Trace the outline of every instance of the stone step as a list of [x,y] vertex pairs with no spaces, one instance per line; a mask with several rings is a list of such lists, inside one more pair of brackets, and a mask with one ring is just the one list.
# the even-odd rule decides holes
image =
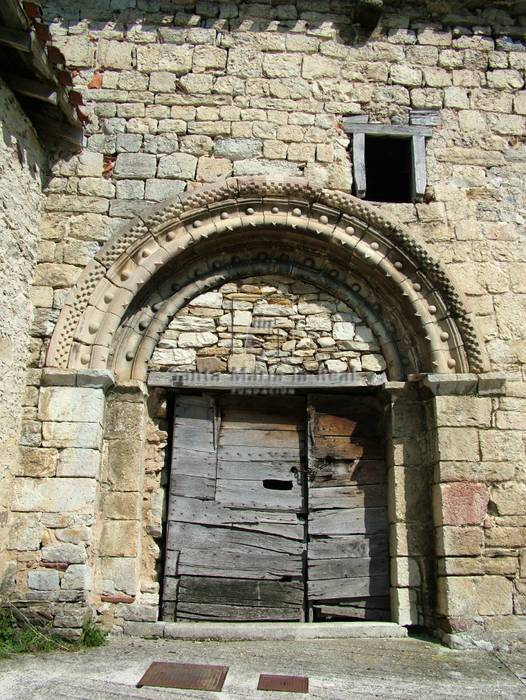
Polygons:
[[365,622],[325,622],[319,623],[271,622],[239,623],[217,622],[137,623],[131,622],[125,623],[124,630],[126,634],[145,637],[161,637],[183,640],[252,641],[325,639],[380,638],[407,638],[407,629],[393,622]]

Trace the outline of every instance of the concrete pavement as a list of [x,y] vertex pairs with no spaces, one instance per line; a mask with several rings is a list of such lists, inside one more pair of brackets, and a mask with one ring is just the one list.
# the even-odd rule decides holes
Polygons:
[[[496,653],[484,650],[464,651],[451,650],[433,642],[414,639],[341,639],[333,640],[204,642],[172,640],[144,640],[125,638],[110,642],[102,647],[75,653],[57,652],[39,655],[21,655],[0,661],[0,698],[7,700],[61,700],[103,700],[183,698],[267,698],[283,698],[308,697],[300,694],[256,691],[259,673],[306,675],[310,678],[310,697],[338,699],[361,698],[417,699],[462,698],[526,698],[526,649]],[[152,661],[170,661],[229,665],[230,669],[222,693],[135,687],[137,682]]]

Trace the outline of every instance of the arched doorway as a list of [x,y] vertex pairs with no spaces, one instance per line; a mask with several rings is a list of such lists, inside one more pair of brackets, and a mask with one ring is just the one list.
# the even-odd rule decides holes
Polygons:
[[[195,377],[211,370],[198,369],[196,358],[217,357],[215,375],[236,375],[235,355],[180,352],[193,349],[195,338],[163,348],[169,333],[209,333],[219,344],[222,325],[201,324],[201,330],[175,328],[204,295],[216,295],[226,285],[262,278],[313,287],[324,297],[300,302],[342,304],[337,313],[350,314],[353,320],[326,319],[323,311],[298,313],[297,317],[324,316],[320,329],[304,324],[305,337],[293,338],[286,334],[277,345],[304,340],[305,352],[350,331],[335,324],[351,324],[365,335],[365,351],[353,346],[354,337],[341,338],[348,346],[335,345],[340,357],[325,351],[309,365],[292,352],[288,362],[266,360],[266,370],[287,364],[301,368],[300,375],[320,377],[320,367],[330,374],[344,362],[354,378],[340,392],[322,391],[320,386],[295,392],[313,440],[306,442],[297,428],[299,467],[306,472],[313,464],[301,463],[301,451],[315,450],[312,458],[345,467],[357,458],[337,451],[316,454],[319,440],[334,447],[343,436],[346,449],[354,444],[348,427],[359,413],[358,404],[376,403],[375,413],[385,418],[368,422],[382,431],[369,433],[370,442],[382,444],[387,476],[380,498],[389,500],[384,532],[389,524],[391,617],[405,623],[428,622],[434,610],[434,527],[431,504],[432,465],[427,455],[426,439],[431,430],[421,398],[407,377],[432,373],[444,375],[482,371],[483,361],[469,313],[439,265],[403,230],[384,220],[374,209],[343,193],[319,190],[303,180],[268,180],[264,178],[240,178],[190,192],[135,222],[103,247],[83,274],[61,314],[48,351],[47,366],[77,372],[110,370],[117,383],[108,395],[100,486],[103,504],[117,494],[135,495],[135,515],[120,517],[118,529],[136,544],[126,550],[104,545],[116,528],[104,509],[98,516],[102,520],[100,557],[95,564],[99,589],[109,585],[139,602],[144,595],[160,601],[159,588],[164,580],[163,602],[171,603],[167,575],[178,588],[182,575],[162,573],[171,545],[162,512],[163,481],[178,459],[171,460],[170,447],[185,443],[172,429],[171,411],[178,417],[178,403],[150,379],[163,349],[190,361],[177,368],[192,378],[168,380],[179,389],[178,397],[200,398],[202,411],[228,416],[230,399],[211,386],[195,386]],[[361,597],[335,594],[309,599],[310,568],[334,570],[334,560],[352,557],[325,557],[322,552],[301,574],[301,609],[305,615],[337,616],[339,607]],[[376,598],[385,597],[385,548],[373,564],[368,556],[361,557],[370,593],[374,576],[383,580]],[[367,526],[358,549],[374,536],[374,518],[385,505],[360,508],[362,520]],[[270,471],[254,479],[267,495],[273,490],[281,496],[295,489],[266,488],[264,481],[288,482],[292,479],[272,476],[274,459],[269,459]],[[311,529],[300,541],[353,536],[354,532],[315,532]],[[225,462],[216,450],[227,446],[215,426],[212,430],[217,489],[217,464]],[[274,413],[298,426],[298,407],[279,408]],[[247,404],[243,423],[254,423],[253,405]],[[191,499],[189,479],[175,497]],[[359,490],[353,481],[326,487]],[[348,432],[330,434],[322,430],[343,425]],[[294,505],[294,518],[305,506],[303,485],[302,502]],[[168,494],[168,522],[187,523],[169,516],[171,502]],[[232,324],[232,348],[240,341]],[[154,504],[144,516],[146,496]],[[348,523],[355,516],[347,512],[343,519]],[[388,610],[376,601],[373,610]],[[202,603],[186,599],[185,607]],[[306,499],[314,498],[315,482]],[[212,338],[199,341],[205,349]],[[362,369],[352,373],[352,361]],[[348,617],[361,617],[356,608]],[[261,403],[260,419],[267,416]],[[168,606],[166,616],[176,614]]]

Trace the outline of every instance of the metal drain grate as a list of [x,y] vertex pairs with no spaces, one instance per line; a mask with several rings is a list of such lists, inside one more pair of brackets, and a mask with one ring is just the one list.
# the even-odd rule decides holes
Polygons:
[[164,662],[153,662],[137,684],[137,687],[150,686],[211,691],[221,691],[230,667],[207,665]]
[[257,690],[274,691],[308,693],[309,681],[307,677],[265,674],[260,674]]

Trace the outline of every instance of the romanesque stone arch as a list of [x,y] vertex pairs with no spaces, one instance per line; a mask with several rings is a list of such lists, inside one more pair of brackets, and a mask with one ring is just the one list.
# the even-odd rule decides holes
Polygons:
[[147,212],[107,242],[84,271],[60,314],[48,351],[46,366],[75,369],[112,369],[119,380],[145,379],[148,361],[174,314],[194,297],[229,280],[253,274],[284,274],[314,283],[349,304],[374,331],[387,362],[389,378],[403,379],[411,372],[459,373],[484,371],[484,361],[470,313],[441,266],[408,233],[379,214],[375,208],[347,194],[315,187],[305,179],[247,178],[230,178],[213,186],[199,188]]

